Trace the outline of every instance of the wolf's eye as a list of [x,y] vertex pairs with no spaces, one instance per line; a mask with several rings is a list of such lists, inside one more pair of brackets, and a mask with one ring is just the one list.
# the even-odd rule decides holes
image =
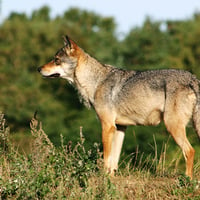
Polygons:
[[60,65],[61,63],[60,59],[56,58],[55,59],[54,61],[56,65]]

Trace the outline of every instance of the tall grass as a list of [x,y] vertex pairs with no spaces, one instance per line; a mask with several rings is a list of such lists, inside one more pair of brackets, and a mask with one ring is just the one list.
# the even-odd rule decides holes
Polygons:
[[33,118],[30,124],[30,131],[34,139],[32,140],[31,151],[28,155],[19,153],[15,147],[9,139],[9,128],[5,128],[5,122],[4,115],[0,112],[0,199],[96,199],[172,199],[199,199],[200,193],[200,183],[197,181],[200,176],[198,172],[200,168],[199,161],[195,166],[195,181],[190,181],[187,177],[171,172],[169,174],[166,163],[166,144],[164,146],[160,157],[158,159],[155,140],[155,156],[153,160],[149,157],[144,160],[142,154],[137,153],[131,156],[137,156],[137,164],[133,162],[129,157],[127,162],[124,160],[126,167],[120,170],[115,177],[111,177],[104,173],[103,167],[102,154],[99,149],[99,145],[95,143],[88,152],[83,145],[85,140],[82,133],[82,129],[80,129],[80,138],[78,143],[74,145],[70,142],[65,146],[61,135],[61,144],[59,148],[55,147],[44,132],[42,128],[42,124]]

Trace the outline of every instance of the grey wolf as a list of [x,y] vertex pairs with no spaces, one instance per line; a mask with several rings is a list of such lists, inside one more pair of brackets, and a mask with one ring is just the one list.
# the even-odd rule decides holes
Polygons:
[[129,125],[157,125],[163,120],[168,131],[182,150],[186,164],[186,175],[192,178],[193,170],[193,164],[195,151],[186,137],[186,125],[192,117],[197,134],[200,136],[200,106],[199,81],[196,76],[187,71],[171,69],[142,71],[131,71],[120,69],[110,65],[102,64],[94,58],[88,54],[72,40],[67,35],[64,39],[64,46],[57,52],[52,60],[38,69],[42,76],[51,78],[56,77],[60,77],[66,79],[76,87],[87,107],[94,107],[102,126],[102,137],[104,160],[104,165],[107,171],[112,174],[117,170],[122,145],[126,128]]

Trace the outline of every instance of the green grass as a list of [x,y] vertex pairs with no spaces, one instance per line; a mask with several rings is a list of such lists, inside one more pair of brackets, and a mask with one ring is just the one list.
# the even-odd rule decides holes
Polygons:
[[33,118],[30,126],[32,138],[32,143],[30,153],[19,153],[17,149],[10,140],[9,129],[5,127],[5,121],[1,112],[0,115],[0,199],[88,199],[93,199],[97,200],[108,199],[194,199],[200,199],[200,182],[197,181],[200,177],[199,171],[200,167],[200,161],[197,161],[194,168],[194,180],[189,180],[189,178],[179,174],[176,163],[177,157],[174,161],[175,170],[170,170],[172,167],[166,163],[166,149],[164,145],[161,155],[158,159],[156,152],[153,160],[149,158],[142,159],[142,155],[138,155],[138,161],[136,166],[130,159],[123,161],[124,168],[120,168],[115,177],[111,177],[104,173],[103,166],[102,154],[99,149],[99,145],[95,144],[87,151],[84,146],[84,138],[80,128],[80,139],[78,143],[73,145],[70,141],[67,145],[63,145],[63,139],[61,135],[61,144],[59,148],[55,147],[44,132],[41,123]]

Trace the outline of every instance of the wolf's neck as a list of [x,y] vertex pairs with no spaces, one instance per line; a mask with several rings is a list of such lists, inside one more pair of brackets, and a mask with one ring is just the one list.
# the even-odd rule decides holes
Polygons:
[[81,99],[83,99],[84,103],[87,107],[90,107],[94,102],[94,98],[97,88],[106,77],[106,76],[110,71],[113,68],[110,66],[105,66],[103,65],[95,59],[87,54],[85,54],[87,55],[83,58],[79,60],[79,63],[76,69],[74,78],[75,80],[75,85],[77,88],[81,96]]

